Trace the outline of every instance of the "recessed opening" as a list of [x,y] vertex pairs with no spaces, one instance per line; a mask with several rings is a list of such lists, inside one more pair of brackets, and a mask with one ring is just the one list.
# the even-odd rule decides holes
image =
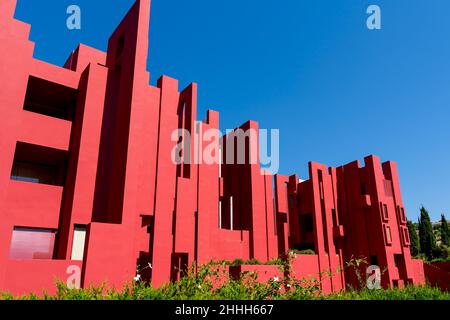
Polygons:
[[122,53],[123,53],[125,45],[125,34],[122,34],[118,39],[117,44],[116,55],[116,59],[117,59],[121,58]]
[[14,160],[11,172],[11,179],[14,180],[35,183],[60,186],[64,186],[66,177],[67,159],[67,153],[66,151],[40,146],[21,142],[17,142],[14,159]]
[[389,220],[389,213],[387,204],[385,204],[381,203],[382,216],[385,221]]
[[38,78],[30,76],[28,82],[28,83],[24,106],[24,110],[30,111],[52,117],[72,121],[74,117],[74,112],[77,99],[77,90],[62,85]]
[[389,225],[383,224],[383,229],[385,240],[386,245],[390,245],[392,244],[392,240],[391,229]]
[[19,259],[53,259],[53,254],[56,230],[47,229],[16,227],[13,230],[10,251],[10,259],[18,260]]
[[403,226],[401,226],[401,229],[403,241],[404,246],[409,246],[410,244],[410,240],[409,231],[407,227]]
[[402,255],[398,254],[394,254],[394,263],[396,268],[397,266],[397,268],[401,265],[402,261]]
[[367,185],[363,183],[362,183],[360,187],[360,188],[361,195],[365,195],[369,194],[367,192]]
[[313,232],[314,229],[313,224],[313,218],[312,214],[306,214],[304,215],[300,215],[301,219],[300,224],[304,226],[304,231],[308,233],[311,232]]
[[370,263],[371,265],[375,265],[378,266],[378,257],[376,255],[372,255],[370,258]]
[[333,208],[332,210],[332,214],[333,226],[337,226],[338,225],[337,222],[337,216],[336,209]]

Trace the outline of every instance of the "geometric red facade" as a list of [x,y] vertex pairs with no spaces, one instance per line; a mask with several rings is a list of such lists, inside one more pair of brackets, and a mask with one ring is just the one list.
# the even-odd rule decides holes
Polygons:
[[[310,162],[310,180],[300,181],[297,176],[273,176],[261,171],[259,163],[174,163],[172,153],[178,142],[172,138],[174,130],[182,129],[193,135],[219,128],[219,113],[209,110],[203,122],[197,122],[197,84],[192,84],[179,92],[177,80],[164,76],[160,78],[156,87],[150,85],[147,64],[150,0],[138,0],[110,38],[107,53],[82,45],[76,49],[62,68],[33,59],[34,44],[28,40],[30,26],[14,19],[15,0],[1,0],[0,8],[0,291],[7,290],[17,294],[33,291],[53,290],[55,278],[65,279],[79,267],[82,286],[101,283],[105,280],[119,288],[133,279],[137,266],[151,265],[144,274],[155,287],[179,277],[177,267],[214,260],[255,259],[264,262],[285,253],[290,249],[312,249],[316,254],[299,257],[297,277],[341,269],[353,257],[366,256],[371,263],[387,269],[382,278],[383,287],[424,282],[423,263],[411,259],[405,211],[402,201],[396,165],[391,162],[381,163],[376,156],[367,157],[362,169],[357,161],[335,169]],[[357,281],[352,274],[343,272],[322,279],[322,289],[327,292],[340,290]],[[258,149],[258,138],[250,134],[245,143],[247,157],[253,148]],[[228,136],[201,142],[199,148],[203,148],[237,137]],[[258,129],[258,123],[249,120],[240,129]],[[184,151],[195,157],[196,147],[192,145]]]

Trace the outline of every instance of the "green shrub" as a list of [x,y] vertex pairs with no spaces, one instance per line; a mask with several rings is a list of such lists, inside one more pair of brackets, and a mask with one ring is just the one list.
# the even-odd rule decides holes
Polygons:
[[[134,282],[124,286],[122,290],[108,289],[106,283],[98,287],[92,287],[76,290],[67,288],[63,282],[56,282],[57,291],[55,295],[44,293],[40,296],[32,294],[20,297],[16,297],[7,293],[0,293],[0,300],[9,300],[13,299],[34,300],[38,299],[49,300],[303,300],[322,299],[345,300],[414,300],[441,299],[450,300],[450,293],[428,286],[409,286],[403,289],[374,290],[362,289],[358,291],[352,289],[328,295],[323,294],[320,290],[320,283],[313,279],[297,279],[284,276],[280,279],[272,279],[265,283],[257,282],[257,272],[246,272],[237,279],[232,279],[226,271],[215,266],[227,264],[223,261],[199,266],[193,265],[179,281],[170,283],[158,288],[153,288],[142,282]],[[289,267],[289,263],[281,260],[280,268]],[[218,284],[215,280],[219,278],[223,280]],[[273,259],[273,264],[280,261]]]
[[294,249],[290,249],[289,252],[291,254],[299,254],[310,255],[314,255],[316,254],[314,250],[309,249],[301,250]]

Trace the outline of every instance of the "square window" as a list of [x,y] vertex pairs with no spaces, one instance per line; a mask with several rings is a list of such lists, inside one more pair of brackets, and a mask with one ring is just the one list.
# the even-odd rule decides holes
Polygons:
[[10,259],[18,260],[21,259],[53,259],[53,254],[56,231],[48,229],[28,228],[15,227],[13,231],[10,250]]

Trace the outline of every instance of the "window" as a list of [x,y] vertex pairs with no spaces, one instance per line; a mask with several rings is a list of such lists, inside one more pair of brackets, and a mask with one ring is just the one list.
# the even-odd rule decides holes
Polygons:
[[383,228],[385,240],[385,244],[387,245],[391,245],[392,244],[392,240],[391,229],[389,225],[383,224]]
[[86,226],[75,226],[74,231],[73,242],[72,247],[71,260],[76,260],[81,261],[83,260],[85,244],[86,234]]
[[403,265],[402,261],[403,259],[401,254],[394,254],[394,263],[396,268],[398,268]]
[[405,211],[405,209],[400,207],[399,206],[400,221],[402,224],[406,224],[407,222]]
[[410,241],[409,232],[408,228],[404,226],[401,226],[402,237],[403,243],[404,246],[408,246],[410,245]]
[[10,250],[10,259],[18,260],[19,259],[53,259],[53,254],[56,230],[47,229],[29,228],[15,227],[13,231]]
[[324,198],[324,193],[323,178],[323,174],[322,170],[318,170],[318,174],[319,186],[320,199],[323,200]]
[[66,174],[67,152],[61,150],[20,142],[17,143],[10,179],[14,180],[27,182],[44,184],[60,186],[64,186]]
[[382,217],[385,221],[389,220],[389,214],[387,204],[380,203],[382,213]]
[[233,215],[233,196],[230,196],[230,201],[229,199],[230,203],[230,227],[232,231],[234,226]]
[[24,106],[24,110],[41,114],[48,116],[70,121],[72,121],[74,117],[74,112],[77,99],[77,90],[72,88],[66,87],[62,85],[45,80],[30,76],[28,82],[28,83]]

